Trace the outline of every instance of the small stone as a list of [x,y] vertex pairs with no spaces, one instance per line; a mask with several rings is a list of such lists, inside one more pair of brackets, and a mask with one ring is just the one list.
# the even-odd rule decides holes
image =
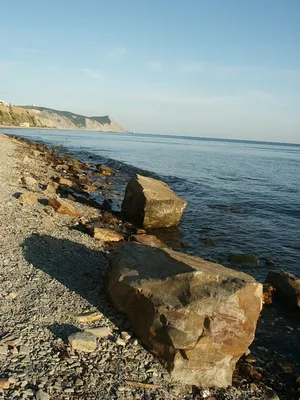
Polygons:
[[18,355],[18,351],[16,347],[15,347],[11,350],[11,354],[15,356]]
[[64,388],[64,393],[68,393],[69,394],[74,393],[74,389],[72,388],[66,388],[65,390]]
[[75,386],[83,386],[84,382],[79,378],[78,377],[75,383]]
[[20,200],[22,203],[26,203],[31,205],[35,205],[39,203],[38,202],[37,198],[35,194],[31,192],[29,192],[21,194],[20,199]]
[[71,318],[76,320],[77,322],[86,323],[93,322],[99,320],[103,318],[103,314],[97,311],[96,312],[92,312],[80,314],[75,314],[71,313],[66,315]]
[[88,329],[85,331],[92,334],[98,338],[107,338],[107,337],[112,335],[112,333],[110,329],[106,327],[98,327],[94,328]]
[[33,159],[32,159],[26,155],[25,156],[23,159],[23,163],[28,164],[32,163],[33,161]]
[[253,392],[257,391],[258,389],[257,385],[255,383],[251,383],[250,386],[250,391]]
[[48,205],[54,208],[55,211],[61,214],[68,215],[74,217],[78,217],[81,215],[80,214],[72,205],[68,204],[65,203],[56,199],[49,199],[48,201]]
[[120,241],[124,240],[124,236],[119,233],[113,230],[105,228],[101,228],[95,227],[93,230],[93,237],[104,242],[113,242]]
[[272,266],[276,265],[275,261],[271,259],[266,259],[265,262],[266,265],[272,265]]
[[50,400],[50,398],[49,394],[44,391],[40,389],[40,390],[37,391],[35,395],[36,399],[37,400]]
[[9,380],[4,378],[0,378],[0,388],[3,389],[9,389],[10,383],[10,381]]
[[14,299],[19,295],[15,292],[10,292],[7,296],[7,298]]
[[63,170],[67,171],[69,170],[69,166],[65,164],[61,164],[57,165],[55,169],[58,171],[63,171]]
[[119,337],[116,341],[116,344],[122,346],[126,346],[126,342],[120,338]]
[[51,217],[44,217],[42,221],[43,227],[44,228],[46,229],[50,229],[54,228],[55,225],[54,222]]
[[63,178],[63,177],[59,179],[59,184],[64,185],[70,187],[72,187],[73,186],[73,182],[70,180],[66,178]]
[[93,335],[89,333],[83,332],[78,332],[73,334],[68,337],[68,341],[73,349],[85,352],[91,352],[95,351],[97,346],[96,337]]
[[124,341],[129,341],[131,337],[131,336],[128,332],[124,331],[122,331],[121,334],[122,339],[126,340]]
[[25,346],[26,345],[21,345],[18,350],[20,355],[27,355],[31,352],[30,351],[29,347]]
[[47,186],[46,188],[46,192],[48,192],[50,194],[55,194],[57,189],[58,189],[58,185],[59,187],[58,183],[54,182],[50,182]]
[[21,180],[23,184],[29,187],[36,185],[37,183],[36,179],[34,179],[34,178],[30,176],[25,176],[27,177],[22,177]]
[[1,345],[0,348],[0,355],[5,356],[7,355],[8,351],[8,347],[4,345]]

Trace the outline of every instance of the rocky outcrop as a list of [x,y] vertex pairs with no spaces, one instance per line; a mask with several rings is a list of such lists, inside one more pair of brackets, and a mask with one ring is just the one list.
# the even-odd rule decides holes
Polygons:
[[262,306],[262,285],[258,283],[250,276],[198,258],[176,252],[168,249],[164,250],[131,242],[111,254],[106,278],[107,292],[114,306],[128,317],[133,331],[139,336],[146,347],[159,358],[169,370],[173,379],[184,383],[207,387],[212,386],[225,387],[231,384],[233,371],[237,361],[254,339],[257,320]]
[[70,112],[57,110],[44,107],[34,106],[8,106],[0,103],[0,125],[7,126],[15,126],[28,128],[33,127],[73,130],[103,131],[104,132],[125,132],[127,131],[109,116],[93,117],[88,117]]
[[270,284],[275,287],[276,291],[273,297],[280,298],[284,302],[288,304],[293,307],[297,307],[300,308],[300,279],[288,272],[284,271],[269,271],[268,276],[267,274],[266,282]]
[[125,191],[125,196],[122,205],[122,210],[126,219],[137,226],[146,228],[158,228],[176,226],[178,225],[187,202],[177,196],[169,187],[166,183],[148,177],[142,176],[138,174],[130,180]]

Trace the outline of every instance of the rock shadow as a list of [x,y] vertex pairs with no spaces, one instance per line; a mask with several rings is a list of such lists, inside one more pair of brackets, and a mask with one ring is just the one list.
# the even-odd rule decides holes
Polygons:
[[58,323],[50,325],[49,324],[48,328],[54,335],[55,337],[60,338],[65,341],[67,340],[68,336],[74,333],[81,332],[81,330],[75,326],[70,324],[56,324]]
[[[25,259],[35,267],[44,272],[64,285],[69,290],[78,294],[96,308],[120,328],[124,328],[127,324],[125,318],[117,312],[109,302],[106,296],[104,285],[104,274],[107,263],[107,254],[101,251],[92,250],[83,245],[67,239],[61,239],[47,235],[40,235],[34,234],[24,240],[22,244]],[[59,327],[53,327],[56,332],[52,331],[57,335],[60,331]]]

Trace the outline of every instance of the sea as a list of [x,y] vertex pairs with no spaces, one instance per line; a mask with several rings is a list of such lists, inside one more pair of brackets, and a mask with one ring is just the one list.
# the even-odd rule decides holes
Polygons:
[[[131,177],[137,173],[163,180],[181,197],[185,199],[188,203],[178,229],[158,230],[155,234],[185,252],[240,270],[241,267],[230,266],[229,259],[230,254],[255,254],[261,262],[257,265],[242,269],[263,283],[269,270],[286,270],[300,277],[300,145],[294,144],[236,140],[216,139],[197,137],[163,135],[102,132],[16,129],[1,129],[2,132],[23,137],[55,146],[62,151],[68,152],[83,160],[98,163],[106,163],[110,166],[119,170],[119,179],[116,186],[119,193],[115,195],[113,206],[117,211],[120,207],[126,184]],[[272,260],[274,265],[268,265],[265,260]]]

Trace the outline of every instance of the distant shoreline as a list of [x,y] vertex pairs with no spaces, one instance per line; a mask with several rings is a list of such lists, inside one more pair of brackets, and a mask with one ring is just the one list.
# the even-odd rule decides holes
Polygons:
[[90,130],[77,128],[71,129],[62,128],[44,127],[28,127],[14,126],[0,125],[0,129],[11,129],[30,130],[49,130],[53,131],[57,130],[62,131],[81,131],[92,132],[111,133],[118,133],[122,134],[127,133],[133,134],[133,132],[127,131],[124,132],[110,131]]

